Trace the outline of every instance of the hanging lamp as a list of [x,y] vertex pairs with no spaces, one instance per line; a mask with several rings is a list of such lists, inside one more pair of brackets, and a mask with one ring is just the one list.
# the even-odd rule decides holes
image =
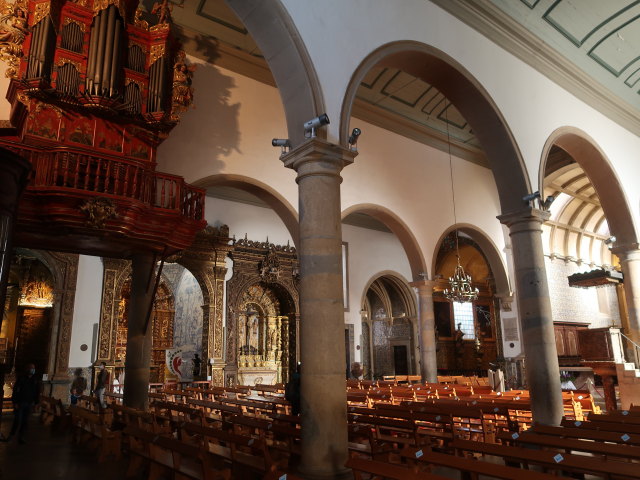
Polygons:
[[[453,276],[449,277],[449,282],[450,288],[444,290],[443,294],[449,301],[461,303],[476,301],[479,292],[478,289],[473,287],[471,275],[466,273],[460,263],[459,246],[458,231],[456,227],[455,234],[455,243],[457,264]],[[457,225],[457,221],[455,199],[452,162],[451,146],[448,117],[447,113],[451,103],[445,107],[445,117],[448,151],[450,167],[450,174],[452,197],[454,220],[454,225]]]

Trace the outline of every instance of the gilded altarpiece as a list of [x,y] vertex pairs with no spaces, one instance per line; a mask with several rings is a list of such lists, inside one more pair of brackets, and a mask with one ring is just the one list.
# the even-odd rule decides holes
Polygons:
[[288,246],[278,246],[265,242],[255,242],[245,238],[234,243],[230,256],[234,261],[232,277],[227,284],[227,340],[225,378],[226,384],[235,384],[278,383],[287,381],[296,364],[296,341],[299,323],[298,263],[295,248]]
[[[52,311],[49,313],[51,321],[49,344],[48,349],[49,353],[45,372],[50,376],[47,382],[50,386],[53,397],[64,399],[68,398],[68,385],[70,381],[68,373],[70,349],[75,299],[79,256],[75,254],[62,253],[37,250],[28,250],[16,249],[16,254],[25,254],[36,257],[48,268],[52,275],[53,291]],[[28,286],[22,285],[23,290]]]
[[[208,369],[213,385],[223,385],[225,365],[223,339],[224,341],[223,328],[225,276],[227,272],[225,260],[232,247],[227,225],[223,225],[218,227],[208,226],[197,234],[195,239],[190,247],[170,259],[181,264],[191,272],[201,287],[203,299],[202,358],[209,364]],[[204,373],[204,368],[200,371]]]
[[[166,349],[174,347],[174,298],[166,284],[160,283],[155,298],[152,313],[152,346],[150,367],[151,371],[150,378],[150,383],[163,383],[165,379],[165,363]],[[124,366],[126,357],[126,351],[128,327],[128,318],[130,291],[130,281],[126,281],[123,286],[118,307],[115,361],[116,366]]]
[[[113,369],[117,367],[124,367],[126,355],[128,308],[130,289],[131,264],[128,260],[103,258],[103,290],[98,342],[98,357],[95,364],[105,361],[113,379]],[[173,346],[174,300],[171,291],[164,280],[160,282],[155,298],[152,313],[152,356],[150,364],[151,372],[150,381],[155,383],[164,381],[165,350]]]

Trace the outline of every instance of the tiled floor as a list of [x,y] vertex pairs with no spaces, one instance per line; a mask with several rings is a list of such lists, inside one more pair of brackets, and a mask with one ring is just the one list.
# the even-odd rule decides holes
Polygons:
[[[127,466],[127,460],[115,461],[111,459],[101,464],[97,463],[97,454],[86,445],[73,445],[69,434],[57,434],[52,432],[50,427],[46,427],[40,424],[37,416],[32,416],[26,436],[27,444],[19,444],[15,442],[8,443],[0,442],[0,480],[54,480],[58,479],[73,480],[115,480],[124,479]],[[0,425],[2,433],[6,436],[10,429],[12,421],[12,414],[4,412]]]

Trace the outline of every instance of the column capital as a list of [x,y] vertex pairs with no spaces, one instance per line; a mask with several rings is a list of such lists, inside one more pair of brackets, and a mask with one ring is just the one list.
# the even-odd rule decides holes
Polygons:
[[417,289],[418,293],[422,295],[426,293],[430,293],[433,294],[433,290],[437,283],[436,281],[432,280],[417,280],[419,281],[410,282],[409,285]]
[[358,153],[347,148],[326,141],[320,138],[314,137],[301,144],[286,154],[280,157],[283,162],[285,167],[295,170],[298,174],[297,181],[306,176],[313,175],[320,175],[339,176],[340,171],[345,167],[353,162]]
[[631,261],[636,260],[640,260],[640,251],[638,243],[630,243],[632,244],[621,245],[617,245],[611,248],[611,252],[618,256],[621,261],[625,261],[629,260]]
[[522,208],[523,209],[506,213],[496,217],[499,221],[510,229],[511,233],[524,231],[541,230],[541,225],[550,218],[550,212],[535,208],[529,207]]

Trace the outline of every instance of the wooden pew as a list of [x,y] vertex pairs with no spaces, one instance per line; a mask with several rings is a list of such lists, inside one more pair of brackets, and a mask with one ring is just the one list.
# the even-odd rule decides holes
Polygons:
[[354,480],[362,480],[366,478],[384,478],[396,480],[445,480],[447,477],[421,472],[417,472],[403,466],[395,465],[374,460],[368,460],[360,458],[350,457],[344,466],[353,470]]
[[99,462],[105,461],[109,455],[113,455],[118,460],[121,455],[121,431],[114,431],[109,428],[113,417],[110,411],[100,414],[90,411],[78,406],[71,406],[69,410],[72,418],[71,422],[74,427],[74,437],[77,443],[82,442],[85,438],[90,443],[96,442],[98,444]]
[[214,455],[230,463],[232,468],[233,478],[240,478],[249,473],[264,475],[279,468],[287,468],[286,462],[275,462],[271,455],[264,440],[253,438],[249,436],[239,435],[219,429],[187,423],[180,425],[179,437],[189,443],[199,441],[201,446]]
[[401,455],[407,462],[411,466],[415,464],[421,465],[446,467],[464,472],[468,476],[462,478],[470,478],[474,480],[478,479],[479,475],[508,480],[557,480],[556,476],[484,461],[420,449],[413,449],[410,448],[402,450]]
[[[616,444],[573,438],[560,437],[552,435],[547,435],[530,431],[526,431],[519,434],[517,433],[510,434],[504,433],[499,434],[498,438],[507,444],[522,445],[534,445],[545,448],[551,448],[555,450],[563,450],[568,453],[575,452],[581,452],[598,455],[604,458],[618,457],[618,459],[640,461],[640,447],[631,445]],[[640,470],[640,464],[637,469]]]
[[507,462],[514,462],[525,467],[532,464],[542,466],[545,470],[585,474],[592,474],[607,477],[640,478],[640,469],[637,464],[614,461],[607,461],[597,457],[564,453],[560,454],[556,451],[535,450],[528,448],[508,446],[457,439],[451,443],[457,454],[462,455],[464,451],[503,458]]
[[640,446],[640,434],[636,433],[631,434],[627,433],[606,431],[602,430],[583,428],[572,426],[562,427],[564,426],[552,426],[536,424],[529,430],[536,433],[559,436],[557,437],[576,438],[601,442],[618,443],[628,445],[636,445]]

